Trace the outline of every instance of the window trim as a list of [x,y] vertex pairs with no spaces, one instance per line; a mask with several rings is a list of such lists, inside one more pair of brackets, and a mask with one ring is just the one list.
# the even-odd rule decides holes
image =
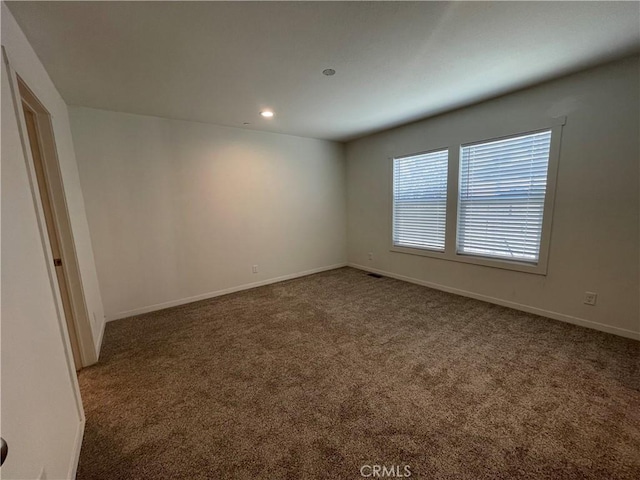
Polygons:
[[[549,252],[552,232],[553,216],[563,127],[566,123],[566,116],[535,121],[515,129],[507,126],[477,135],[456,138],[447,144],[425,149],[421,152],[403,154],[389,157],[390,200],[387,218],[389,219],[389,252],[429,257],[444,260],[541,275],[547,275]],[[459,177],[460,159],[462,146],[524,135],[543,130],[551,130],[551,138],[547,176],[547,188],[545,197],[538,263],[523,262],[457,253]],[[394,246],[393,241],[393,209],[394,173],[393,169],[394,159],[436,151],[448,149],[447,202],[445,232],[445,252],[415,248]]]

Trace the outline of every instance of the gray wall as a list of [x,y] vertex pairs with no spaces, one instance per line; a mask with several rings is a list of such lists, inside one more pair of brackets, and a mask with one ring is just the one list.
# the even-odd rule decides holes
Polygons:
[[[348,259],[351,264],[463,294],[639,339],[639,172],[640,93],[638,57],[633,57],[480,104],[350,142],[347,146],[348,228]],[[567,115],[563,132],[547,275],[543,276],[390,251],[391,182],[389,165],[391,157],[439,148],[465,138],[489,137],[509,129],[517,130],[537,119]],[[598,302],[596,307],[583,305],[584,291],[598,292]],[[374,253],[374,261],[368,260],[367,252]]]

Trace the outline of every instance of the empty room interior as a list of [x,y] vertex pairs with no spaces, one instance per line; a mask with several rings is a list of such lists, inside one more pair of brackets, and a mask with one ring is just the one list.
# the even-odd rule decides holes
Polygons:
[[38,480],[315,479],[406,478],[442,480],[513,479],[639,479],[640,463],[640,2],[58,2],[6,1],[1,4],[2,73],[1,174],[1,478]]

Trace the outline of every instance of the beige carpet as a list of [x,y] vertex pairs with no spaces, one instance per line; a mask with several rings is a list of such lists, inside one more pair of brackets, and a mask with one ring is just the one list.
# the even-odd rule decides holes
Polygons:
[[107,324],[100,364],[82,371],[79,376],[87,421],[78,474],[79,480],[154,479],[359,479],[363,465],[408,466],[413,479],[639,479],[640,471],[640,342],[617,337],[387,278],[377,279],[355,269],[345,268]]

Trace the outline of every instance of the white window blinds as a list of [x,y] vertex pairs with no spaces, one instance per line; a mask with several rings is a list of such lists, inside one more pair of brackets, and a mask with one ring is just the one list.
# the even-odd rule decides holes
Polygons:
[[447,188],[448,149],[394,159],[393,166],[393,242],[394,246],[444,251],[445,241]]
[[539,256],[551,136],[551,130],[514,137],[464,146],[461,147],[458,228],[458,253],[537,263]]

